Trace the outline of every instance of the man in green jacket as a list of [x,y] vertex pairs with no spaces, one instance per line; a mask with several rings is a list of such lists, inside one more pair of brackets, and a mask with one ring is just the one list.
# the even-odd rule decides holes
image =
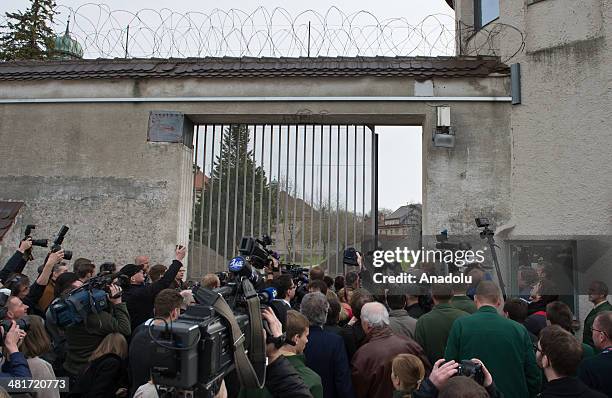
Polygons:
[[583,334],[583,343],[587,344],[595,349],[595,346],[592,337],[592,329],[593,323],[598,314],[604,311],[612,311],[612,305],[606,300],[609,292],[608,287],[603,281],[593,281],[590,286],[588,292],[589,301],[593,303],[594,307],[587,316],[584,323]]
[[66,356],[66,360],[63,366],[66,371],[70,376],[75,377],[80,373],[87,364],[91,355],[106,335],[113,333],[122,333],[127,339],[131,333],[130,317],[125,303],[122,302],[121,294],[121,287],[114,285],[109,285],[110,291],[108,295],[109,308],[96,314],[89,314],[85,322],[70,326],[65,329],[65,335],[68,348]]
[[498,309],[502,303],[501,293],[498,286],[493,281],[481,281],[476,290],[474,299],[479,311],[471,315],[457,319],[452,326],[446,348],[445,359],[458,361],[479,358],[489,370],[498,388],[506,398],[518,398],[535,397],[540,390],[541,378],[541,372],[537,365],[534,350],[527,331],[523,326],[498,314]]
[[466,294],[468,286],[463,284],[453,285],[453,296],[451,299],[450,304],[454,307],[458,309],[466,312],[472,314],[477,311],[476,305],[473,300],[469,298]]
[[[309,320],[299,312],[292,310],[287,311],[286,326],[286,338],[287,343],[281,347],[280,352],[293,366],[310,390],[313,398],[323,398],[323,388],[321,379],[319,375],[305,365],[305,358],[303,354],[304,349],[308,341],[309,327]],[[272,395],[265,387],[261,389],[243,389],[240,391],[239,398],[271,398]]]
[[453,307],[449,302],[453,294],[451,286],[443,284],[432,284],[432,296],[435,306],[431,311],[423,315],[417,320],[415,334],[415,339],[423,349],[429,360],[432,364],[444,356],[445,349],[450,331],[455,319],[469,315],[468,313]]

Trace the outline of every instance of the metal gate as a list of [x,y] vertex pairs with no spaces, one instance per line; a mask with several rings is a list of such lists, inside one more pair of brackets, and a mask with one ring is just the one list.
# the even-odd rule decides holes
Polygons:
[[377,217],[372,218],[376,195],[375,155],[376,135],[371,127],[360,125],[307,125],[213,124],[196,126],[194,133],[194,204],[190,234],[189,279],[197,279],[208,273],[226,270],[228,260],[236,256],[241,237],[269,235],[274,243],[269,247],[281,255],[281,262],[303,266],[322,265],[332,276],[343,272],[342,258],[344,249],[351,246],[360,249],[373,240]]

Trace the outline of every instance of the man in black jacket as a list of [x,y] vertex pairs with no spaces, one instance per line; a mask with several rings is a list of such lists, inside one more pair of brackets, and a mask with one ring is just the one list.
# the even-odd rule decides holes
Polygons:
[[540,334],[540,338],[537,344],[536,360],[543,371],[548,382],[540,396],[546,398],[564,397],[569,398],[603,398],[607,396],[591,389],[580,380],[579,378],[573,377],[582,359],[582,349],[581,345],[573,335],[556,324],[543,328]]
[[180,314],[180,309],[183,299],[180,293],[173,289],[164,289],[158,294],[154,300],[154,307],[155,317],[160,319],[147,321],[139,327],[133,330],[133,335],[130,342],[129,353],[129,365],[130,385],[129,396],[132,397],[138,388],[152,379],[151,373],[152,361],[151,357],[153,344],[149,334],[149,327],[150,323],[162,325],[176,320]]
[[32,247],[32,241],[30,237],[21,241],[18,248],[8,261],[0,272],[0,282],[4,284],[11,274],[17,273],[21,273],[27,264],[27,260],[23,254]]
[[124,287],[123,296],[123,300],[127,305],[130,316],[132,331],[144,322],[153,316],[154,300],[158,293],[165,289],[170,287],[182,265],[182,261],[186,254],[186,249],[183,245],[176,248],[176,258],[162,277],[156,282],[149,284],[145,284],[145,272],[141,265],[129,264],[120,269],[122,273],[130,277],[130,284]]
[[609,397],[612,397],[612,311],[606,311],[599,313],[595,319],[591,328],[592,338],[596,348],[602,351],[595,356],[584,360],[580,365],[578,372],[578,376],[585,384],[591,388],[604,393]]

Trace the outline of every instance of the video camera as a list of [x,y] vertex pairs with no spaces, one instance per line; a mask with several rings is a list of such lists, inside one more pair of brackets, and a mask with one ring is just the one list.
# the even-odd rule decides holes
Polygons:
[[58,326],[62,328],[78,324],[85,321],[88,315],[94,313],[99,313],[109,307],[108,300],[108,295],[110,292],[109,286],[116,279],[118,280],[117,285],[122,284],[129,283],[129,278],[120,272],[119,273],[96,276],[80,287],[71,291],[69,295],[51,304],[50,307],[51,315]]
[[[219,288],[213,290],[198,286],[194,287],[193,292],[196,304],[190,306],[175,322],[161,324],[149,323],[148,328],[153,356],[151,372],[154,384],[161,390],[169,392],[179,390],[197,392],[198,396],[214,396],[222,379],[229,373],[236,371],[242,386],[248,388],[261,388],[265,381],[266,358],[263,331],[268,325],[262,320],[261,309],[267,307],[276,296],[276,290],[272,288],[261,289],[264,282],[252,266],[260,266],[270,253],[253,243],[263,243],[251,238],[242,238],[240,253],[246,256],[236,257],[229,262],[228,267],[231,281]],[[254,287],[260,287],[259,293]],[[268,330],[268,337],[272,336]]]
[[271,256],[277,259],[279,258],[277,253],[266,248],[272,244],[272,239],[267,235],[263,235],[261,240],[253,237],[242,237],[239,248],[239,253],[257,269],[262,269],[269,264]]

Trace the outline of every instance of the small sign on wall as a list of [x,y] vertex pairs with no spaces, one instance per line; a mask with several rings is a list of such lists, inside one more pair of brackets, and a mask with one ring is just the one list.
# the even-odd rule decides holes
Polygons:
[[149,117],[147,140],[150,142],[158,142],[181,143],[191,148],[193,139],[193,123],[182,112],[166,111],[151,111]]

